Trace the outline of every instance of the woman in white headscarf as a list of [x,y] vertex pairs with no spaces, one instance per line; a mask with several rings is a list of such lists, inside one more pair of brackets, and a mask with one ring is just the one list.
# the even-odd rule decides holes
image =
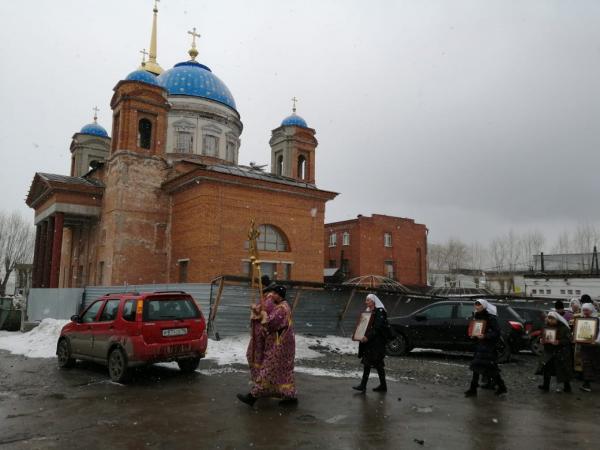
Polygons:
[[381,392],[387,392],[387,387],[385,375],[384,362],[389,326],[387,320],[387,313],[385,307],[379,298],[374,294],[368,294],[365,300],[366,310],[371,312],[374,316],[372,324],[359,344],[359,350],[358,355],[364,367],[361,383],[352,388],[361,392],[365,392],[371,368],[375,368],[378,373],[380,384],[372,391]]
[[546,321],[547,327],[556,329],[556,339],[552,342],[545,342],[543,333],[541,337],[541,342],[544,346],[544,352],[541,357],[540,365],[535,373],[543,376],[543,384],[538,386],[541,391],[548,392],[550,388],[551,377],[556,375],[557,383],[563,383],[563,392],[567,393],[571,392],[570,380],[572,379],[572,356],[571,333],[568,321],[562,315],[555,311],[550,311],[547,316]]
[[[580,389],[586,392],[591,392],[591,382],[596,381],[596,382],[600,381],[600,333],[597,333],[596,339],[594,343],[583,343],[579,344],[581,349],[581,357],[583,372],[583,383]],[[592,318],[598,321],[598,315],[596,309],[592,303],[585,303],[582,307],[582,317],[587,319]],[[598,329],[598,324],[595,328]]]
[[507,392],[506,386],[500,374],[500,369],[497,362],[498,358],[497,345],[501,337],[500,327],[497,318],[497,308],[489,302],[482,299],[477,299],[474,304],[475,311],[473,316],[475,320],[483,320],[486,322],[484,335],[472,338],[478,340],[476,346],[474,356],[472,361],[470,367],[473,372],[470,388],[465,393],[466,397],[476,397],[479,384],[480,375],[487,379],[490,386],[497,386],[495,394],[499,396]]

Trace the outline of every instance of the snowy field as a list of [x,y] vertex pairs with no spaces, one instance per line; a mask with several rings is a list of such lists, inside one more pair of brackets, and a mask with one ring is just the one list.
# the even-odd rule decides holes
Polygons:
[[[22,355],[33,358],[54,358],[56,353],[56,344],[62,328],[68,321],[64,320],[44,319],[38,326],[27,333],[0,331],[0,349],[6,350],[14,354]],[[214,362],[221,367],[217,369],[199,369],[198,371],[206,375],[236,371],[240,370],[230,366],[237,364],[246,365],[246,351],[250,335],[240,335],[226,338],[219,341],[209,339],[206,359]],[[333,336],[319,337],[296,335],[296,360],[300,361],[325,357],[325,353],[320,353],[317,349],[327,352],[356,355],[358,348],[357,343],[348,338]],[[297,366],[295,371],[311,374],[317,376],[344,377],[358,377],[358,372],[341,371]],[[177,367],[175,363],[165,363],[161,365]]]

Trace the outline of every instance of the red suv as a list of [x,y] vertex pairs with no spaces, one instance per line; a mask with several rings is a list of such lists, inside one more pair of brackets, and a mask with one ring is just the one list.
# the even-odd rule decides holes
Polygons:
[[76,359],[89,360],[107,365],[111,379],[117,382],[126,381],[130,373],[129,368],[159,362],[176,361],[183,372],[193,372],[198,366],[201,358],[205,356],[207,345],[206,323],[199,307],[190,295],[182,291],[107,294],[94,302],[80,315],[71,316],[71,322],[63,327],[57,345],[58,366],[62,368],[72,367]]

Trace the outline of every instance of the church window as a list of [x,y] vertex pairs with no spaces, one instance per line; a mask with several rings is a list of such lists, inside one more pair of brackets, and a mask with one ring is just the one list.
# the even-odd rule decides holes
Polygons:
[[228,161],[235,162],[235,143],[230,141],[228,141],[226,147],[226,158]]
[[203,154],[210,156],[217,156],[218,148],[218,137],[210,135],[205,135],[203,138]]
[[147,119],[140,119],[138,126],[138,146],[145,149],[151,149],[152,123]]
[[298,178],[305,180],[308,178],[307,167],[307,162],[306,158],[302,155],[298,157],[298,165],[297,170]]
[[292,264],[288,263],[284,263],[282,268],[283,270],[281,278],[285,280],[290,280],[292,275],[291,274],[291,270]]
[[[257,239],[257,246],[258,250],[281,252],[285,252],[289,251],[289,247],[287,239],[282,231],[271,225],[263,224],[258,227],[260,235]],[[249,242],[245,241],[245,248],[249,248]]]
[[276,158],[276,175],[280,175],[279,176],[283,175],[283,155],[279,154]]
[[345,246],[349,246],[350,244],[350,233],[348,232],[344,232],[342,236],[343,237],[342,241],[343,241],[342,245]]
[[329,247],[335,247],[337,244],[337,235],[334,231],[334,233],[331,233],[329,237]]
[[176,151],[180,153],[192,153],[193,149],[193,135],[191,132],[183,131],[177,131]]

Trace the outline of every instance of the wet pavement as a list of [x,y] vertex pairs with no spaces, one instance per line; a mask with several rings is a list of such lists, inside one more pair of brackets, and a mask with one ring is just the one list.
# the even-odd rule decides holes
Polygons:
[[[404,358],[387,358],[388,372],[396,381],[390,381],[387,395],[368,391],[365,396],[350,389],[358,380],[347,378],[317,377],[301,372],[297,376],[300,403],[294,407],[281,407],[276,400],[260,400],[251,408],[235,399],[235,393],[247,391],[248,376],[243,366],[222,368],[203,360],[200,372],[185,375],[170,367],[155,366],[137,373],[133,382],[125,386],[110,382],[103,366],[80,363],[72,370],[59,370],[53,359],[30,359],[0,351],[0,449],[201,449],[252,449],[256,448],[291,449],[365,449],[369,448],[436,449],[596,449],[600,408],[600,392],[585,394],[577,391],[571,394],[537,393],[539,380],[531,375],[536,362],[532,355],[519,355],[514,363],[504,365],[503,374],[508,381],[509,395],[498,399],[489,391],[480,391],[478,398],[465,399],[462,394],[468,383],[468,356],[423,352]],[[301,367],[360,370],[356,357],[332,353],[321,359],[297,362]],[[368,388],[377,386],[377,380],[372,378]]]

